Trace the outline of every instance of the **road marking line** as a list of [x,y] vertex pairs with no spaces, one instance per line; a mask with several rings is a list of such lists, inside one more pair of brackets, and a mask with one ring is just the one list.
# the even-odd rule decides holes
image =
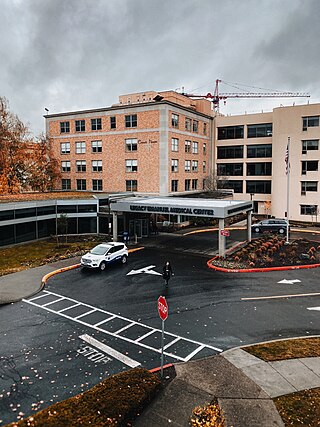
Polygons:
[[165,350],[169,347],[174,344],[178,341],[182,339],[179,337],[177,337],[177,338],[173,340],[164,346],[164,350]]
[[202,350],[205,346],[206,345],[201,345],[191,353],[184,359],[187,361],[188,361],[195,355]]
[[60,297],[62,298],[59,298],[53,301],[49,302],[45,304],[43,304],[43,307],[47,307],[48,306],[64,299],[64,297]]
[[320,293],[307,293],[305,294],[297,294],[285,295],[271,296],[259,297],[241,298],[242,301],[253,300],[260,300],[275,299],[290,298],[299,297],[316,296],[320,295]]
[[70,306],[57,311],[59,313],[61,313],[70,309],[81,305],[80,303],[76,303],[78,304],[74,304]]
[[117,317],[114,315],[97,323],[93,325],[93,326],[97,327]]
[[74,318],[76,320],[80,318],[90,314],[96,311],[95,309],[91,309],[93,310],[89,310],[89,311],[82,314]]
[[135,325],[137,323],[133,322],[129,324],[114,332],[115,335],[117,335],[127,329]]
[[149,329],[151,330],[150,331],[135,340],[135,342],[139,343],[142,340],[156,332],[156,330],[152,329],[149,328],[151,327],[145,326],[143,326],[147,329]]
[[[114,314],[104,310],[98,309],[97,310],[112,317],[110,317],[95,325],[93,325],[80,319],[76,319],[63,312],[59,312],[48,307],[44,307],[32,301],[27,299],[23,299],[23,302],[25,302],[35,306],[35,307],[42,308],[54,314],[59,315],[68,319],[76,322],[88,327],[130,343],[138,345],[146,349],[159,353],[161,353],[161,350],[141,342],[146,337],[155,333],[161,334],[162,333],[161,329],[157,329],[141,323],[135,321],[135,324],[142,327],[146,329],[150,329],[150,332],[139,338],[135,340],[126,337],[121,335],[115,335],[115,333],[98,327],[97,325],[104,323],[113,319],[121,319],[131,324],[133,322],[132,320],[119,315]],[[166,331],[165,335],[175,338],[179,337],[181,340],[201,346],[203,345],[207,348],[211,349],[217,352],[222,352],[222,349],[210,345],[206,345],[197,341],[192,340],[188,338],[180,337],[177,335]],[[64,297],[65,300],[71,301],[78,304],[91,309],[95,309],[95,307],[89,305],[84,303],[79,302],[73,299],[68,297]],[[169,352],[164,352],[165,355],[181,361],[185,361],[187,359],[185,358]],[[46,291],[47,295],[54,295],[61,298],[61,295],[52,292]]]
[[86,342],[118,360],[128,366],[132,368],[135,368],[141,365],[140,363],[128,357],[108,346],[102,343],[90,336],[86,334],[79,336],[79,338],[80,338]]
[[320,307],[311,307],[309,308],[306,309],[309,310],[320,311]]
[[45,290],[44,292],[43,290],[44,294],[37,296],[28,300],[29,301],[33,301],[44,297],[49,295],[48,292],[47,294]]

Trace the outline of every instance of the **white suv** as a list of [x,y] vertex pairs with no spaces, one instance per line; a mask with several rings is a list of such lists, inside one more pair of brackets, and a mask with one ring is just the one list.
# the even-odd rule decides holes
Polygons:
[[107,265],[116,261],[121,261],[123,265],[127,262],[128,250],[124,243],[116,242],[109,242],[107,243],[102,243],[96,246],[81,258],[81,266],[89,268],[99,268],[104,271]]

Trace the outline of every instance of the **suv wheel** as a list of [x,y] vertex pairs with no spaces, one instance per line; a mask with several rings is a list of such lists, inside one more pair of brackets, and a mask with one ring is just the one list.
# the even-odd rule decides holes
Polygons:
[[106,268],[106,264],[103,260],[100,264],[100,266],[99,266],[101,271],[104,271]]
[[121,263],[124,264],[126,264],[127,260],[127,256],[125,255],[123,255],[121,259]]
[[284,234],[285,232],[286,231],[282,228],[281,228],[278,230],[279,234]]

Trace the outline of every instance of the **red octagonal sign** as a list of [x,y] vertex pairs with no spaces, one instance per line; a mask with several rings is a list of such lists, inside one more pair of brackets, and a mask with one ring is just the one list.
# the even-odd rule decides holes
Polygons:
[[158,299],[158,311],[160,318],[164,321],[167,319],[168,315],[168,307],[167,302],[165,298],[166,297],[160,296]]

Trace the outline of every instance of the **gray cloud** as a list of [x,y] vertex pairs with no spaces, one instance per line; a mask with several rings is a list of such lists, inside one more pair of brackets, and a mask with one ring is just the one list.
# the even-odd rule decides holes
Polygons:
[[[38,134],[43,128],[44,106],[52,112],[108,106],[118,101],[118,95],[138,91],[175,89],[184,86],[187,91],[195,90],[199,93],[213,91],[216,78],[256,86],[287,90],[308,90],[317,94],[317,72],[319,45],[319,29],[317,22],[320,4],[317,0],[302,1],[298,0],[245,0],[240,2],[236,0],[109,0],[0,0],[2,15],[2,24],[0,28],[0,95],[8,97],[12,109],[24,121],[29,122],[32,130]],[[225,112],[242,112],[249,108],[261,109],[263,105],[273,105],[265,100],[258,102],[229,100]],[[233,88],[223,87],[229,91]]]

